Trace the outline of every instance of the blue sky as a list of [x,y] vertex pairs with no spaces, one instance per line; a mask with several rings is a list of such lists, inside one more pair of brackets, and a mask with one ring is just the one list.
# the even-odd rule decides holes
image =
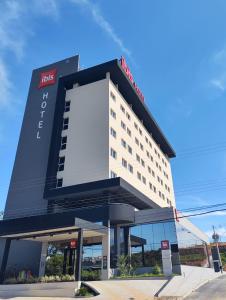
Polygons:
[[[124,55],[129,64],[136,81],[143,92],[148,106],[178,154],[177,158],[172,161],[172,165],[178,209],[180,209],[226,202],[226,123],[225,119],[226,101],[226,2],[222,0],[192,0],[188,1],[174,0],[170,1],[156,0],[143,1],[65,0],[7,0],[0,0],[0,146],[1,150],[0,163],[1,172],[0,195],[0,211],[4,207],[21,125],[32,69],[36,68],[78,53],[80,54],[80,63],[82,67],[88,67]],[[224,240],[226,237],[226,212],[218,212],[211,215],[193,218],[191,220],[206,232],[211,232],[211,226],[215,225]]]

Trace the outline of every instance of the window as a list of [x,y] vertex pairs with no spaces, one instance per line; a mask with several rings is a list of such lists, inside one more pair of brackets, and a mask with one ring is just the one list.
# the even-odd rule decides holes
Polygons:
[[121,105],[120,104],[120,108],[123,113],[125,113],[125,108]]
[[137,172],[137,176],[140,181],[141,179],[141,173]]
[[157,179],[160,184],[160,178],[161,177],[157,176]]
[[158,150],[154,149],[155,154],[157,155],[157,151]]
[[116,97],[112,91],[111,90],[110,95],[114,102],[116,101]]
[[143,146],[140,142],[140,148],[143,152]]
[[162,169],[160,165],[159,166],[159,170],[162,171]]
[[129,113],[127,111],[126,116],[129,121],[131,118]]
[[146,179],[143,175],[142,177],[142,181],[145,185],[146,183]]
[[111,157],[113,157],[115,160],[117,157],[117,152],[112,148],[111,147],[110,153]]
[[121,139],[121,144],[125,149],[126,147],[126,143],[124,139]]
[[59,149],[63,150],[66,149],[67,140],[67,136],[63,136],[62,138],[61,136],[61,148]]
[[139,163],[140,161],[140,157],[137,153],[136,155],[136,159]]
[[153,190],[156,194],[156,188],[157,187],[153,186]]
[[165,196],[166,195],[162,194],[162,199],[165,200]]
[[65,157],[63,156],[64,157],[59,157],[58,167],[58,171],[63,171],[64,169]]
[[127,161],[126,160],[122,158],[122,166],[126,168],[127,168]]
[[121,123],[121,127],[125,130],[126,130],[126,126],[124,122],[122,120]]
[[63,178],[58,178],[56,184],[56,188],[58,188],[62,187],[63,183]]
[[150,156],[152,162],[153,162],[153,158],[154,157]]
[[152,145],[150,141],[149,144],[150,148],[152,148]]
[[110,130],[111,134],[115,139],[116,137],[116,132],[112,127]]
[[149,181],[149,187],[152,191],[153,187],[152,183],[150,183]]
[[155,177],[155,174],[153,170],[152,171],[152,176]]
[[63,121],[63,130],[67,130],[68,129],[69,119],[70,118],[64,118]]
[[150,156],[150,154],[147,150],[146,152],[148,159]]
[[160,180],[162,187],[163,185],[163,180],[162,179]]
[[136,137],[135,139],[135,143],[139,146],[139,141]]
[[151,175],[151,169],[149,165],[148,167],[148,171]]
[[70,103],[72,102],[68,101],[65,101],[65,107],[64,112],[69,112],[70,110]]
[[159,196],[161,199],[162,194],[160,190],[159,192]]
[[141,160],[141,164],[144,168],[145,166],[145,164],[142,158]]
[[128,151],[131,155],[132,153],[132,149],[128,144]]
[[142,131],[143,130],[139,129],[139,132],[142,137]]
[[127,126],[127,133],[131,138],[131,131]]
[[111,178],[116,178],[117,176],[118,175],[114,172],[112,170],[110,174]]
[[158,162],[156,160],[156,166],[158,169]]
[[133,173],[133,166],[129,164],[128,167],[130,173]]
[[138,126],[134,121],[134,126],[138,131]]
[[148,139],[145,135],[145,140],[148,145]]
[[111,108],[110,112],[111,116],[115,119],[116,119],[116,114]]
[[158,157],[160,160],[160,154],[158,152]]

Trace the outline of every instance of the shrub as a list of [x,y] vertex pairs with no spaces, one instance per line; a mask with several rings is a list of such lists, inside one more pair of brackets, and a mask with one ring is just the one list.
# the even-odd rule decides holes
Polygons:
[[6,279],[5,279],[4,283],[7,284],[17,284],[17,279],[15,278],[8,278]]
[[93,281],[100,280],[100,271],[98,270],[82,270],[82,275],[81,273],[82,280],[87,281]]
[[152,273],[156,275],[162,274],[161,273],[161,268],[157,265],[155,265],[152,270]]

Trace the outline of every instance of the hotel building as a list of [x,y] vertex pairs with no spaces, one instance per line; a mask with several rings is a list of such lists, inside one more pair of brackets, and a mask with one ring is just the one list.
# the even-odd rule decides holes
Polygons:
[[[134,80],[124,58],[114,60],[83,70],[79,70],[79,57],[75,56],[33,71],[29,93],[3,219],[0,223],[0,243],[2,243],[2,261],[0,279],[4,280],[7,269],[30,269],[34,275],[44,275],[48,244],[53,243],[63,251],[66,265],[69,250],[71,269],[79,281],[82,265],[82,247],[100,244],[102,251],[98,257],[102,257],[102,278],[107,279],[117,270],[119,255],[133,255],[133,250],[140,246],[142,253],[141,266],[152,267],[149,260],[145,258],[145,252],[165,250],[163,246],[168,243],[170,254],[167,266],[172,266],[166,272],[181,273],[180,264],[178,232],[192,232],[195,241],[199,241],[207,258],[206,246],[208,239],[197,227],[177,214],[170,162],[176,155],[145,103],[144,97]],[[140,226],[144,227],[145,237],[138,234]],[[77,246],[72,248],[70,243],[75,240]],[[177,226],[185,228],[180,231]],[[161,267],[165,268],[163,259]]]

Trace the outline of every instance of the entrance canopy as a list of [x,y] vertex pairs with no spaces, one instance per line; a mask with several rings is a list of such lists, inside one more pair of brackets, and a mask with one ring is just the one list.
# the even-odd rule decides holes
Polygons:
[[68,240],[76,238],[78,233],[79,229],[83,229],[83,236],[86,237],[102,236],[107,234],[107,227],[75,217],[75,214],[71,213],[57,213],[55,214],[50,214],[34,216],[5,220],[0,221],[0,238],[23,240],[30,240],[43,242],[52,241]]
[[[77,256],[75,269],[75,279],[80,282],[81,278],[82,247],[84,238],[90,238],[95,237],[103,239],[104,237],[108,235],[108,228],[104,226],[74,217],[71,213],[70,215],[62,213],[60,214],[53,214],[36,216],[0,221],[0,237],[6,240],[2,263],[0,270],[0,283],[4,282],[6,268],[8,259],[11,242],[13,240],[27,240],[41,242],[45,244],[49,242],[62,241],[77,239],[76,256]],[[42,267],[42,256],[41,254],[40,267]]]

